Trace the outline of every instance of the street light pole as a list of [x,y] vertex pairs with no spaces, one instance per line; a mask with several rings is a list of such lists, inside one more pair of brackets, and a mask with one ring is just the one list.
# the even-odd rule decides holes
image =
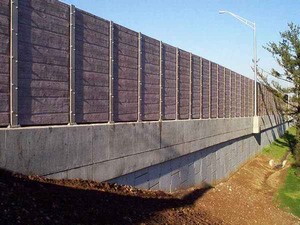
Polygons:
[[232,16],[248,26],[253,30],[253,49],[254,77],[254,114],[253,123],[254,121],[253,128],[253,133],[258,133],[260,132],[259,127],[259,120],[257,106],[257,50],[256,31],[256,24],[244,18],[229,11],[219,11],[220,14],[228,14]]
[[254,40],[253,44],[254,58],[254,83],[255,81],[254,86],[254,116],[256,117],[258,116],[257,107],[257,50],[256,33],[256,25],[257,24],[253,23],[254,27],[253,25],[253,32]]

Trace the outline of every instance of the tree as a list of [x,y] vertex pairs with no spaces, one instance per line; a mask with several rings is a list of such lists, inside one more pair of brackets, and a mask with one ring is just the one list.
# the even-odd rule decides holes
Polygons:
[[[300,168],[300,103],[300,45],[300,26],[296,25],[293,23],[288,23],[288,30],[280,33],[281,40],[277,43],[269,42],[265,48],[268,52],[269,51],[282,69],[284,73],[282,73],[272,68],[271,75],[275,77],[286,81],[292,84],[291,87],[282,87],[279,82],[273,81],[269,84],[268,79],[264,74],[259,74],[264,84],[278,97],[289,106],[283,109],[285,114],[293,117],[295,122],[296,130],[295,144],[293,148],[293,153],[295,160],[295,165]],[[291,98],[286,98],[287,93],[291,94]]]

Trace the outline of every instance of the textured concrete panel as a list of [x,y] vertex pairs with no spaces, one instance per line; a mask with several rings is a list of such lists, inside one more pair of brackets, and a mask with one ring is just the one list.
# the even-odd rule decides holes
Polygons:
[[[181,177],[180,182],[182,183],[186,182],[188,179],[189,164],[185,164],[187,165],[183,165],[180,169],[180,179]],[[186,158],[188,157],[183,157]]]
[[160,149],[160,132],[159,123],[133,123],[131,124],[121,124],[111,125],[110,128],[109,134],[107,138],[109,138],[109,158],[112,159],[122,157],[128,155],[151,150]]
[[[96,181],[102,181],[112,179],[116,177],[123,176],[121,175],[127,174],[124,172],[125,164],[125,160],[124,160],[121,158],[117,159],[103,162],[101,163],[93,164],[92,168],[93,172],[93,179]],[[135,171],[127,171],[127,173],[134,172]],[[141,169],[143,168],[138,168]]]
[[170,187],[171,192],[173,192],[179,189],[180,187],[180,173],[178,170],[177,172],[171,175],[171,189]]
[[[256,140],[252,135],[247,135],[249,136],[242,137],[204,149],[158,164],[146,168],[134,173],[135,175],[134,182],[137,187],[155,190],[159,189],[161,190],[173,192],[179,189],[191,187],[203,183],[214,183],[227,178],[230,174],[236,170],[256,153],[257,151]],[[112,180],[111,182],[121,183],[126,181],[125,177],[130,177],[133,175],[129,174]],[[263,137],[267,138],[266,133],[268,132],[263,132]]]
[[138,153],[152,150],[159,149],[160,147],[160,140],[161,142],[160,135],[160,128],[159,123],[155,122],[157,123],[144,123],[136,124],[135,127],[135,144],[134,149],[135,147],[135,153]]
[[161,133],[161,146],[162,148],[165,147],[182,143],[184,142],[184,130],[182,126],[184,123],[183,121],[179,121],[169,122],[165,121],[167,122],[162,122]]
[[[198,157],[194,158],[196,159],[194,163],[194,170],[195,174],[201,173],[202,171],[202,155],[200,155],[199,159]],[[195,154],[199,155],[198,153]]]
[[114,48],[116,49],[114,55],[114,61],[115,65],[114,70],[114,121],[121,121],[125,122],[132,121],[137,121],[138,96],[138,81],[137,83],[138,75],[138,33],[134,31],[128,29],[120,25],[115,24],[114,29]]
[[139,176],[135,177],[134,186],[135,186],[142,189],[148,189],[150,188],[149,181],[149,175],[148,171],[144,171],[144,174],[143,174]]
[[86,167],[82,167],[74,169],[69,170],[66,172],[66,176],[68,179],[72,179],[80,177],[82,179],[93,180],[93,171],[92,166],[84,166]]
[[76,84],[75,88],[76,100],[76,122],[79,123],[102,122],[108,121],[109,101],[109,73],[108,75],[109,67],[109,21],[106,21],[97,17],[97,18],[81,10],[76,10],[75,32],[76,44],[75,42],[76,52]]
[[1,168],[5,168],[6,162],[6,145],[5,147],[6,143],[6,131],[4,130],[0,130],[0,166]]
[[161,174],[159,182],[159,189],[162,190],[167,191],[171,191],[170,185],[171,183],[171,172],[170,174],[171,168],[171,162],[169,161],[161,165]]
[[187,186],[183,187],[184,188],[191,187],[195,185],[196,184],[195,177],[196,173],[195,172],[195,165],[196,164],[192,163],[188,165],[188,173]]
[[[151,171],[158,171],[158,167],[163,171],[157,184],[157,177],[153,181],[154,185],[149,188],[153,190],[158,189],[168,191],[175,191],[182,188],[188,188],[203,183],[213,183],[225,179],[233,172],[254,155],[256,151],[256,145],[251,145],[250,143],[257,140],[251,135],[250,135],[233,140],[192,153],[163,163],[152,166],[147,168],[148,173],[151,174]],[[149,182],[145,178],[139,186],[146,187],[150,185],[152,178],[148,176]],[[123,178],[121,177],[113,180],[115,182],[122,182]],[[140,170],[144,177],[147,177],[145,173],[147,170]],[[266,132],[262,134],[266,138]]]
[[67,164],[69,168],[73,168],[91,164],[92,162],[92,153],[93,147],[92,143],[93,133],[93,127],[91,126],[86,126],[80,127],[76,126],[78,127],[73,127],[68,129],[67,136],[66,135],[67,140],[68,158]]
[[92,146],[92,150],[93,158],[92,157],[93,163],[97,163],[103,161],[108,160],[109,158],[110,145],[109,142],[110,134],[109,130],[111,129],[111,126],[93,126]]
[[149,169],[148,167],[149,175],[149,184],[150,188],[156,186],[158,183],[159,185],[160,170],[160,166],[153,166],[153,167]]
[[[19,121],[20,125],[64,124],[68,124],[68,114],[69,106],[68,91],[69,87],[68,82],[69,72],[68,74],[69,62],[69,6],[54,0],[51,4],[47,4],[42,0],[35,1],[19,1],[19,21],[18,26],[19,30],[18,37],[18,53],[19,57],[18,61],[19,73],[18,84],[19,93],[18,97]],[[52,78],[48,74],[52,74],[56,77],[60,77],[58,81]],[[53,65],[46,70],[45,65]],[[58,30],[51,30],[55,27],[59,27]],[[57,67],[62,68],[58,73]],[[37,76],[32,74],[38,74]]]
[[133,124],[125,125],[117,124],[119,125],[114,125],[110,126],[109,135],[108,134],[109,142],[109,159],[112,159],[121,157],[132,154],[135,152],[135,145],[134,147],[135,141],[135,128]]
[[5,168],[15,171],[25,173],[39,173],[39,174],[55,172],[71,168],[68,164],[68,153],[69,149],[67,145],[67,135],[64,129],[54,128],[48,128],[44,129],[40,128],[33,129],[8,129],[6,132],[6,148],[5,152],[6,164]]
[[9,6],[10,2],[8,1],[2,1],[0,4],[0,19],[1,23],[0,30],[0,127],[3,126],[8,126],[9,122],[9,74],[10,42],[9,29],[10,25],[9,14],[10,8]]

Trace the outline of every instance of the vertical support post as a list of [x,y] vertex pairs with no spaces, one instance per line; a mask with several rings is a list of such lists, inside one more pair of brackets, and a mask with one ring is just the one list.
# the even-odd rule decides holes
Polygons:
[[248,99],[247,100],[248,110],[247,114],[248,112],[248,117],[251,117],[252,116],[251,113],[250,101],[251,91],[251,86],[250,85],[251,81],[252,80],[248,79]]
[[114,25],[113,21],[110,21],[110,31],[109,35],[110,37],[109,46],[109,121],[107,122],[111,123],[114,123]]
[[251,79],[249,79],[248,82],[248,102],[247,100],[248,104],[247,102],[248,106],[248,117],[251,117],[252,115],[252,111],[251,113],[252,106],[250,106],[251,99],[250,99],[252,95],[251,87],[252,83],[251,85]]
[[249,88],[250,90],[249,85],[250,87],[249,83],[249,79],[247,77],[246,81],[247,91],[247,99],[244,101],[247,101],[247,117],[251,116],[249,114],[249,108],[250,110],[249,106],[249,102],[250,92]]
[[251,79],[249,83],[250,89],[249,96],[251,96],[250,101],[251,99],[249,106],[249,108],[252,110],[249,110],[249,115],[250,117],[254,116],[253,109],[253,92],[254,94],[253,87],[253,83]]
[[180,119],[179,118],[179,50],[180,49],[176,48],[176,120]]
[[[252,99],[251,103],[252,111],[252,117],[254,117],[254,80],[251,84],[251,89],[252,97],[251,101]],[[259,114],[259,106],[258,108],[259,104],[259,100],[257,95],[257,105],[258,103],[257,108],[258,106],[257,110],[257,114]],[[258,89],[257,92],[256,94],[258,94]]]
[[[244,103],[244,99],[245,93],[244,84],[243,80],[244,81],[242,74],[240,77],[241,77],[240,80],[241,84],[240,82],[241,89],[240,87],[241,93],[240,91],[241,99],[241,117],[244,117],[245,116],[244,112],[245,114],[244,105],[245,107]],[[242,89],[244,93],[242,96]]]
[[240,96],[240,94],[238,94],[237,89],[237,82],[238,78],[237,80],[238,76],[236,72],[235,74],[235,106],[236,104],[235,109],[235,117],[238,117],[238,96]]
[[234,86],[235,90],[235,117],[238,117],[238,97],[241,95],[239,94],[238,93],[238,89],[237,91],[238,83],[237,85],[238,81],[237,83],[238,79],[238,74],[236,73],[234,73],[235,77],[235,85],[234,83],[235,87]]
[[208,100],[209,104],[209,119],[211,119],[211,110],[212,112],[211,107],[212,109],[211,102],[211,95],[212,97],[211,92],[212,92],[211,89],[212,85],[211,84],[212,81],[211,74],[212,76],[211,71],[211,61],[209,61],[209,94],[208,98],[209,102]]
[[250,79],[247,78],[247,90],[248,94],[247,99],[247,117],[250,117],[250,103],[249,105],[251,92],[250,89]]
[[230,108],[229,106],[230,110],[229,115],[230,113],[229,117],[232,118],[232,76],[231,69],[229,74],[230,76]]
[[[224,93],[223,98],[223,114],[224,116],[222,117],[226,118],[226,70],[224,66],[223,68],[223,89]],[[230,103],[230,98],[228,100]]]
[[142,36],[141,32],[139,32],[138,37],[138,117],[137,122],[141,122],[142,120],[141,108],[142,100],[142,66]]
[[69,73],[70,73],[69,93],[70,102],[69,103],[69,125],[71,125],[76,124],[75,111],[75,53],[75,26],[75,17],[76,9],[74,5],[70,5],[70,69]]
[[11,0],[11,4],[10,25],[10,126],[12,127],[16,127],[19,125],[18,114],[18,0]]
[[217,116],[215,117],[219,118],[219,66],[217,63],[217,78],[216,76],[217,82],[216,81],[217,84]]
[[[242,101],[245,97],[245,89],[244,92],[244,96],[242,96],[242,89],[243,87],[244,89],[242,80],[245,80],[243,79],[242,78],[242,75],[240,75],[240,83],[241,81],[240,86],[241,88],[240,89],[241,103],[241,117],[244,117],[245,116],[245,106],[244,102]],[[242,111],[243,113],[243,109],[244,110],[244,114],[244,115],[243,115]],[[244,104],[244,109],[243,108],[242,105]]]
[[249,88],[248,93],[249,91],[248,97],[249,95],[248,106],[249,108],[248,113],[248,117],[252,117],[252,112],[253,114],[252,109],[252,102],[250,101],[252,97],[253,99],[252,86],[252,82],[250,78],[248,82]]
[[[256,25],[254,22],[253,31],[253,36],[254,42],[253,40],[254,61],[254,78],[255,82],[254,89],[254,117],[257,117],[258,115],[258,107],[257,102],[258,104],[257,97],[258,99],[257,90],[257,46],[256,29]],[[259,127],[259,124],[258,125]]]
[[159,107],[159,111],[160,115],[159,116],[159,121],[162,121],[163,117],[163,44],[161,40],[160,43],[160,86],[159,97],[160,95],[159,100],[160,104]]
[[193,94],[193,76],[192,63],[193,65],[192,57],[192,53],[190,53],[190,72],[189,70],[190,74],[190,81],[189,88],[190,86],[189,90],[190,88],[189,99],[189,118],[191,121],[192,117],[192,110]]
[[[259,90],[259,86],[257,86],[257,93],[256,91],[257,97],[257,116],[260,116],[260,105]],[[255,90],[255,82],[253,82],[252,87],[252,91],[253,97],[252,101],[253,117],[255,117],[254,106],[255,108],[254,102],[255,92],[254,94]]]
[[202,85],[203,77],[203,59],[201,58],[199,58],[200,62],[199,61],[200,65],[199,67],[200,69],[199,73],[200,71],[200,110],[199,108],[200,112],[199,119],[203,118],[202,117],[203,101],[202,102],[203,92],[203,83]]

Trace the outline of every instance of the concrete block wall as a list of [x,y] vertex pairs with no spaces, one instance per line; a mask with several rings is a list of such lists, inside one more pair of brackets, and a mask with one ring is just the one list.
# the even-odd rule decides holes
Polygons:
[[186,120],[153,122],[102,124],[64,126],[13,128],[0,129],[0,167],[9,170],[26,174],[36,174],[54,178],[78,178],[105,181],[111,180],[126,184],[126,183],[153,189],[158,188],[164,190],[171,191],[203,182],[212,182],[227,177],[229,173],[233,171],[264,146],[268,144],[285,131],[286,122],[273,116],[271,117],[263,117],[261,122],[263,130],[260,136],[252,136],[252,118],[239,118],[196,120]]
[[134,186],[140,188],[154,190],[163,190],[169,192],[173,192],[177,190],[195,186],[202,184],[211,184],[227,178],[242,165],[257,154],[265,146],[269,144],[282,135],[287,128],[289,124],[284,124],[277,127],[264,130],[260,135],[248,135],[191,153],[144,169],[109,180],[108,182]]

